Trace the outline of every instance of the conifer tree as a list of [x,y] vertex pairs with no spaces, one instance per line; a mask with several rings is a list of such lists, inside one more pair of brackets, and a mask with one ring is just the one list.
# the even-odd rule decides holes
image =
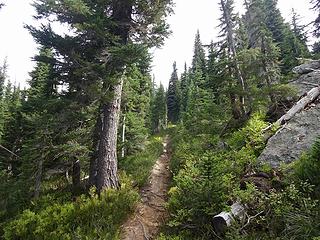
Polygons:
[[138,66],[135,64],[127,69],[126,78],[122,95],[122,106],[121,129],[121,135],[124,153],[127,154],[132,154],[142,149],[143,147],[143,143],[148,134],[148,128],[150,113],[150,106],[152,87],[151,77],[148,73],[142,74],[143,70],[140,70]]
[[221,95],[222,95],[222,90],[223,86],[222,85],[224,81],[223,77],[220,76],[220,72],[221,72],[220,68],[219,59],[218,60],[219,53],[217,47],[212,41],[209,47],[208,61],[207,64],[208,80],[208,84],[210,89],[212,89],[214,95],[214,99],[215,103],[218,103]]
[[[30,31],[38,42],[51,47],[55,50],[61,69],[60,79],[69,86],[69,92],[74,92],[81,96],[89,96],[90,89],[100,87],[100,108],[98,116],[103,118],[101,122],[97,121],[97,129],[94,142],[97,153],[93,155],[91,171],[91,182],[97,186],[98,191],[107,188],[119,188],[119,183],[117,172],[117,134],[120,110],[121,94],[126,67],[135,62],[143,52],[142,43],[148,46],[159,46],[168,32],[165,17],[171,10],[171,0],[161,0],[156,3],[126,0],[102,2],[97,3],[90,0],[62,1],[53,1],[38,0],[35,5],[38,13],[37,18],[45,18],[54,15],[59,22],[68,24],[73,31],[73,35],[61,36],[53,32],[50,26],[43,26],[40,30],[29,26]],[[90,97],[85,99],[91,100]]]
[[182,119],[182,115],[187,109],[188,95],[189,83],[189,76],[187,68],[187,64],[185,63],[184,67],[184,71],[181,75],[180,80],[180,90],[181,94],[180,103],[180,116]]
[[305,25],[301,25],[300,22],[301,17],[299,15],[295,10],[296,9],[292,9],[291,12],[292,16],[291,21],[291,26],[292,30],[295,35],[299,40],[300,41],[305,45],[306,45],[307,39],[308,41],[305,29],[306,26]]
[[[194,74],[196,71],[200,72],[201,70],[201,77],[204,78],[205,78],[206,70],[206,61],[204,48],[203,48],[200,36],[200,33],[198,29],[197,31],[194,43],[194,52],[192,62],[192,70]],[[200,83],[196,83],[197,85],[198,86],[199,86],[204,83],[198,82]]]
[[[267,86],[267,90],[269,93],[270,100],[272,103],[276,103],[276,98],[271,89],[273,85],[279,82],[279,69],[278,64],[279,54],[279,50],[273,40],[273,35],[272,31],[269,27],[265,7],[266,2],[270,4],[275,4],[275,1],[263,0],[252,0],[250,4],[245,17],[246,19],[246,24],[251,33],[249,42],[254,45],[250,46],[259,50],[260,54],[259,61],[259,65],[261,68],[257,74],[262,76],[262,80],[265,82],[259,82],[258,85],[263,86]],[[274,35],[279,34],[279,32],[275,31]]]
[[180,86],[177,72],[176,63],[175,61],[173,64],[173,72],[172,72],[167,93],[167,105],[168,117],[168,121],[175,123],[179,120],[180,108]]
[[312,0],[311,2],[313,5],[313,9],[317,14],[318,12],[318,14],[315,20],[314,21],[314,28],[315,26],[314,34],[316,37],[320,37],[320,0]]
[[312,52],[317,60],[318,59],[320,58],[320,41],[318,41],[314,43],[313,47]]
[[163,85],[162,86],[161,82],[159,87],[156,91],[154,100],[152,102],[151,115],[153,132],[157,133],[166,128],[167,121],[166,94]]
[[236,47],[235,37],[235,33],[237,21],[237,17],[234,13],[234,4],[233,0],[221,0],[220,4],[222,15],[220,19],[221,37],[224,38],[221,45],[226,48],[227,53],[226,57],[230,64],[229,71],[230,74],[237,79],[237,83],[240,92],[243,91],[239,95],[239,101],[236,100],[234,93],[231,94],[234,96],[230,97],[234,100],[231,100],[234,117],[235,119],[242,118],[245,113],[245,99],[243,95],[246,91],[246,84],[240,69],[238,59],[238,55]]
[[1,100],[4,96],[5,82],[5,81],[7,77],[7,66],[6,59],[1,67],[0,65],[0,98]]

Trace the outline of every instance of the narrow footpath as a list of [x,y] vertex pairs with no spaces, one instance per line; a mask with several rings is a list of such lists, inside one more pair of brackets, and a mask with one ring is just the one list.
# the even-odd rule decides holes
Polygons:
[[122,227],[121,238],[123,240],[150,240],[156,237],[162,225],[168,216],[165,206],[167,199],[167,194],[171,176],[169,168],[169,164],[171,156],[171,150],[168,136],[166,136],[163,143],[164,151],[157,161],[152,170],[147,184],[140,190],[141,200],[138,204],[134,213]]

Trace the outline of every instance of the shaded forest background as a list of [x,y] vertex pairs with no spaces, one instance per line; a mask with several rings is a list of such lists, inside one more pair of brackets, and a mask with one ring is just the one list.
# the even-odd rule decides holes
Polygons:
[[[36,57],[36,67],[30,74],[29,89],[21,89],[9,82],[6,63],[0,68],[0,204],[1,234],[4,239],[117,239],[120,227],[139,199],[138,190],[147,180],[151,168],[162,151],[162,138],[165,133],[171,135],[174,152],[171,166],[173,181],[169,196],[168,209],[171,217],[159,239],[254,239],[258,236],[262,239],[315,239],[320,236],[319,187],[319,140],[312,150],[287,171],[276,173],[268,166],[258,166],[256,160],[265,143],[261,131],[277,119],[293,104],[288,99],[296,92],[286,84],[296,76],[291,69],[309,59],[320,59],[320,41],[309,48],[306,27],[300,24],[300,16],[292,10],[292,22],[286,23],[278,8],[276,0],[244,0],[246,11],[242,17],[234,11],[232,0],[220,0],[220,34],[218,42],[202,43],[200,31],[195,36],[192,66],[186,66],[180,77],[173,59],[173,68],[168,88],[156,85],[150,71],[152,57],[148,50],[152,47],[161,45],[170,32],[165,18],[174,11],[171,0],[161,0],[154,3],[147,1],[93,1],[89,0],[61,1],[37,0],[34,5],[38,19],[51,18],[70,27],[71,35],[56,34],[49,24],[40,27],[26,26],[40,47]],[[246,225],[235,225],[223,236],[217,236],[211,224],[211,218],[236,200],[240,200],[250,206],[250,215],[256,217]],[[247,172],[262,171],[272,175],[273,188],[267,194],[251,184],[240,190],[241,179]],[[320,13],[314,22],[314,37],[320,38]],[[316,12],[320,12],[320,1],[314,0],[310,5]]]

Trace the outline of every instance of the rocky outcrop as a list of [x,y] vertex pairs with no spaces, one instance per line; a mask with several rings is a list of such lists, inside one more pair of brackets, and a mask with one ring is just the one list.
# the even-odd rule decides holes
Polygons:
[[314,71],[318,69],[320,69],[320,60],[312,60],[307,63],[301,65],[294,68],[293,69],[292,71],[297,74],[306,74]]
[[[320,101],[319,97],[314,102],[310,104],[303,110],[294,115],[292,119],[280,128],[276,134],[270,138],[264,150],[258,159],[260,163],[268,163],[274,168],[278,167],[283,163],[289,163],[299,158],[303,152],[309,151],[315,141],[320,135]],[[295,68],[295,72],[304,73],[294,81],[289,84],[297,89],[298,97],[302,97],[313,88],[320,85],[320,61],[312,61],[309,65],[305,64]],[[306,71],[311,69],[313,71]]]

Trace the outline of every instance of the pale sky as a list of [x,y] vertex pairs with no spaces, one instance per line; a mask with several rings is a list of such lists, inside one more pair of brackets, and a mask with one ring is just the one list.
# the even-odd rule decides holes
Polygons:
[[[165,41],[165,45],[160,49],[152,50],[154,56],[153,67],[153,74],[155,75],[157,82],[162,82],[166,87],[172,71],[172,65],[173,61],[177,61],[177,66],[179,71],[183,70],[184,62],[190,65],[191,60],[193,53],[193,45],[195,33],[199,28],[202,41],[205,45],[217,39],[218,31],[216,27],[219,23],[217,19],[220,17],[220,11],[218,5],[218,0],[175,0],[176,4],[175,10],[175,14],[168,19],[173,33],[170,38]],[[6,5],[0,12],[0,63],[6,56],[8,61],[9,67],[8,74],[12,82],[17,82],[24,86],[26,81],[29,77],[28,72],[32,71],[34,64],[31,59],[37,51],[37,47],[29,33],[23,27],[24,23],[31,24],[35,23],[32,17],[34,10],[30,5],[33,0],[2,0]],[[310,10],[310,0],[279,0],[279,7],[287,21],[289,21],[291,9],[295,8],[298,13],[302,16],[302,23],[309,23],[315,19],[315,13]],[[243,0],[235,0],[238,10],[242,9],[242,4]]]

